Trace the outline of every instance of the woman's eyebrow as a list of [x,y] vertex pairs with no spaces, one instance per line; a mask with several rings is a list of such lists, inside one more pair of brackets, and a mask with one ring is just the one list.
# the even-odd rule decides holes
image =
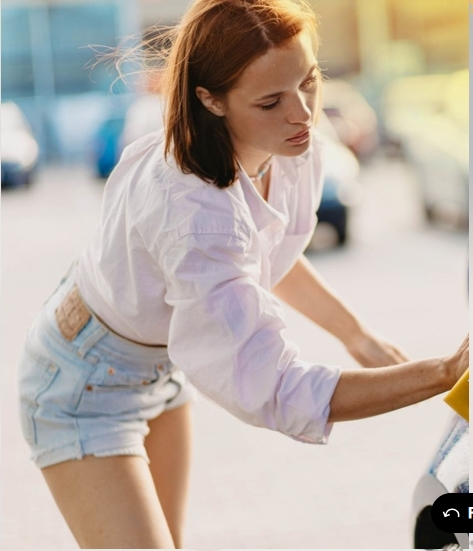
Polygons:
[[[276,97],[281,95],[284,92],[280,91],[282,92],[278,92],[272,93],[262,96],[255,101],[260,101]],[[319,66],[316,64],[314,64],[310,69],[307,74],[305,78],[306,78]]]
[[284,92],[275,92],[277,93],[268,94],[261,97],[256,100],[257,101],[259,101],[272,98],[278,96],[282,94]]

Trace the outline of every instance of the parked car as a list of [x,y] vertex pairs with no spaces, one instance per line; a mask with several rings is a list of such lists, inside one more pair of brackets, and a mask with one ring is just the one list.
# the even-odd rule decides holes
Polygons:
[[163,126],[163,110],[162,101],[158,95],[145,94],[135,99],[124,112],[115,113],[103,121],[96,133],[93,146],[95,171],[100,178],[107,178],[117,163],[124,148],[131,143],[146,134],[160,130]]
[[100,126],[93,140],[93,149],[94,163],[96,174],[101,178],[107,178],[110,174],[118,162],[122,151],[121,141],[120,140],[125,123],[125,118],[124,114],[114,115],[104,120]]
[[37,165],[39,156],[39,147],[37,142],[32,133],[31,128],[26,118],[18,105],[10,101],[1,104],[1,139],[2,143],[1,154],[1,184],[2,188],[14,188],[30,183],[33,173]]
[[334,230],[335,238],[329,245],[341,246],[345,244],[348,238],[348,228],[350,209],[358,202],[361,190],[358,180],[360,168],[359,163],[355,155],[333,135],[328,126],[330,122],[326,123],[322,120],[318,127],[324,139],[325,172],[324,185],[320,205],[317,212],[318,222],[313,238],[308,248],[312,249],[325,248],[325,244],[320,244],[322,231],[325,236],[327,225]]
[[469,549],[468,533],[456,533],[452,534],[442,531],[434,525],[431,516],[431,508],[437,498],[447,493],[469,493],[469,455],[468,451],[469,437],[469,423],[455,413],[425,472],[421,477],[415,489],[412,509],[413,541],[415,549]]
[[408,160],[417,168],[426,216],[429,221],[444,220],[460,226],[466,226],[468,222],[469,144],[469,98],[468,94],[469,70],[463,70],[448,74],[423,75],[398,79],[386,87],[383,95],[384,115],[386,132],[390,140],[399,145]]
[[349,82],[339,78],[335,78],[324,82],[323,99],[323,109],[334,127],[340,141],[346,146],[361,160],[365,160],[371,157],[377,149],[379,144],[379,137],[377,117],[375,111],[357,88]]

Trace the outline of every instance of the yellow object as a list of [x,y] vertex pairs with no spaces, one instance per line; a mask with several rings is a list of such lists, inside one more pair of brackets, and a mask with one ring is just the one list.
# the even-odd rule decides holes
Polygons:
[[461,416],[469,422],[469,370],[468,368],[462,376],[444,398],[444,401],[451,407]]

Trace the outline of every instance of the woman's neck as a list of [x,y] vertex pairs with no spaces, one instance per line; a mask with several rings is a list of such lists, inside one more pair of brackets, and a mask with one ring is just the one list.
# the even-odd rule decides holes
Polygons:
[[271,167],[269,167],[268,171],[263,175],[261,179],[257,180],[251,180],[255,188],[265,201],[268,201],[271,177]]
[[269,188],[271,176],[271,172],[272,156],[268,156],[261,164],[259,164],[256,168],[254,172],[248,171],[244,165],[240,163],[244,169],[255,188],[262,197],[267,201],[269,192]]
[[266,201],[268,198],[270,177],[271,173],[272,155],[264,152],[265,151],[249,150],[242,150],[235,146],[236,157],[241,168],[243,168],[257,190]]
[[271,157],[270,153],[246,147],[239,147],[238,142],[234,144],[234,152],[237,160],[248,176],[253,177],[257,176],[262,167]]
[[260,180],[269,169],[270,165],[271,165],[272,155],[260,155],[257,157],[241,157],[237,156],[240,165],[245,171],[252,181],[256,181]]
[[270,168],[272,160],[272,156],[270,156],[260,165],[259,166],[255,174],[248,174],[251,181],[255,183],[261,181]]

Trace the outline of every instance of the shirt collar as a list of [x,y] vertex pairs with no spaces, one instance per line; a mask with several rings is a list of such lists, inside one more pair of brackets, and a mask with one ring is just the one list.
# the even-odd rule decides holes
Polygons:
[[[243,167],[239,163],[239,169],[238,173],[240,185],[243,192],[246,203],[247,203],[258,232],[268,231],[271,233],[275,233],[281,229],[284,229],[288,224],[288,220],[287,216],[277,210],[266,201],[262,197],[247,174]],[[278,166],[278,161],[275,157],[271,170],[271,188],[269,193],[270,197],[274,192],[279,193],[284,192],[284,184],[281,180],[280,170]]]

